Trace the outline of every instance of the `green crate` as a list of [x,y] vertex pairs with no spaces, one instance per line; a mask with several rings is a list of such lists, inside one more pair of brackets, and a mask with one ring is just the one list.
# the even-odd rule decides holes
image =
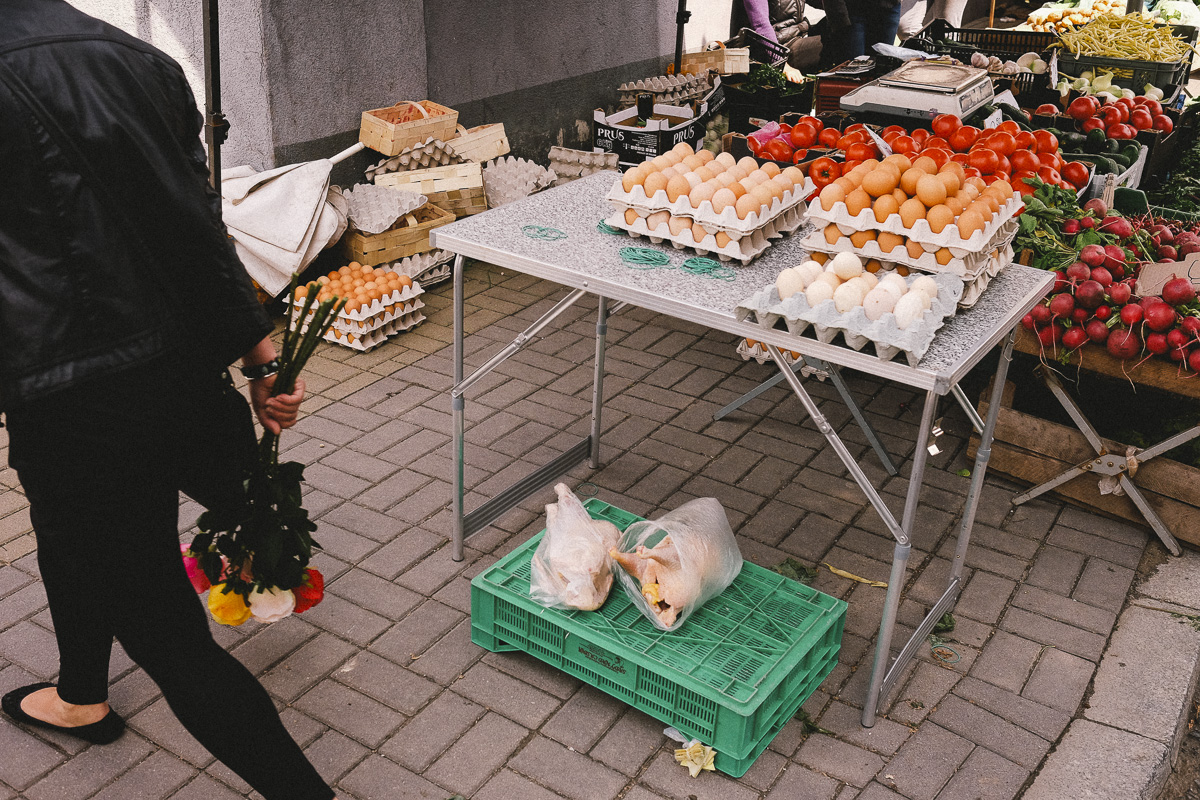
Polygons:
[[[541,532],[472,581],[472,640],[492,651],[521,650],[575,676],[718,750],[718,767],[730,774],[739,767],[744,771],[835,665],[846,614],[846,603],[746,561],[734,584],[700,608],[677,631],[665,632],[653,627],[616,584],[604,606],[594,612],[549,610],[529,598],[530,560],[541,538]],[[639,518],[592,497],[584,504],[593,518],[610,520],[622,530]]]
[[1146,214],[1165,219],[1186,222],[1193,222],[1200,221],[1200,213],[1182,211],[1171,208],[1149,205],[1146,193],[1140,190],[1118,187],[1114,194],[1113,206],[1115,210],[1127,215],[1137,215]]

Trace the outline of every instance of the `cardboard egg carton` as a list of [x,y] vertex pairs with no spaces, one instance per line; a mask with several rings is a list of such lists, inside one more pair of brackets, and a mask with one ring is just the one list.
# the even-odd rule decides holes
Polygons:
[[435,249],[430,251],[405,258],[384,266],[389,270],[408,276],[425,287],[437,284],[451,277],[452,273],[452,262],[455,256],[452,252],[441,249]]
[[632,224],[627,223],[623,212],[618,212],[604,222],[625,231],[635,238],[646,236],[654,243],[668,242],[677,249],[691,248],[702,256],[715,255],[721,261],[739,261],[743,264],[747,264],[763,252],[770,245],[770,241],[796,231],[805,221],[803,204],[788,209],[757,230],[736,239],[731,238],[724,246],[718,246],[715,232],[707,232],[699,242],[695,240],[691,226],[677,235],[671,233],[668,224],[664,222],[652,230],[648,226],[646,217],[638,216]]
[[618,89],[620,105],[631,106],[636,104],[638,95],[651,94],[655,104],[681,105],[700,99],[710,90],[706,72],[694,74],[664,75],[621,84]]
[[807,177],[803,185],[784,192],[783,198],[774,198],[768,209],[748,214],[745,219],[740,219],[732,206],[726,208],[719,214],[714,211],[711,202],[706,200],[697,208],[692,206],[687,196],[681,195],[673,203],[669,201],[666,191],[660,189],[648,198],[642,185],[635,186],[631,192],[625,192],[619,179],[610,190],[606,198],[613,207],[622,210],[632,209],[641,217],[660,211],[667,211],[673,216],[691,218],[711,233],[723,231],[734,240],[749,235],[769,224],[774,218],[803,203],[816,187]]
[[520,199],[550,186],[557,177],[554,172],[528,160],[509,156],[488,162],[483,171],[485,193],[489,209]]
[[988,260],[983,269],[973,278],[965,281],[963,295],[959,301],[959,309],[967,309],[973,307],[993,279],[1000,271],[1013,262],[1014,254],[1010,245],[994,257]]
[[944,266],[937,261],[935,253],[940,248],[922,244],[925,251],[919,258],[912,258],[904,244],[897,245],[889,252],[885,253],[876,240],[867,241],[863,247],[853,247],[847,238],[830,245],[826,240],[823,230],[815,230],[804,237],[803,245],[808,251],[834,254],[840,252],[853,252],[866,259],[875,259],[886,264],[897,264],[933,274],[946,272],[962,278],[966,281],[973,280],[984,266],[999,252],[1010,245],[1016,235],[1018,224],[1016,220],[1011,220],[996,230],[991,240],[985,243],[978,251],[969,253],[964,256],[951,258]]
[[552,146],[549,152],[550,168],[556,175],[555,185],[560,185],[592,174],[598,171],[618,169],[618,154],[609,152],[597,152],[571,149],[557,146]]
[[1019,194],[1015,195],[994,214],[981,231],[976,231],[969,239],[962,239],[955,225],[948,225],[939,233],[933,233],[925,219],[917,220],[912,228],[905,228],[899,214],[891,214],[881,224],[877,221],[871,208],[865,208],[853,217],[849,214],[844,202],[836,203],[830,211],[824,210],[819,200],[814,200],[809,208],[808,214],[811,221],[819,227],[834,223],[844,235],[860,231],[885,231],[906,237],[937,249],[946,246],[957,259],[981,252],[1003,226],[1010,221],[1023,206],[1023,200]]
[[426,306],[419,298],[415,298],[406,303],[396,303],[385,306],[373,316],[360,320],[338,318],[332,325],[333,330],[363,335],[380,328],[395,319],[416,312]]
[[396,317],[389,322],[363,335],[331,328],[323,338],[327,341],[362,352],[368,351],[382,343],[391,336],[397,333],[411,329],[427,318],[418,311]]
[[[864,309],[859,306],[846,313],[838,312],[832,299],[824,301],[814,308],[809,306],[802,291],[782,301],[774,285],[763,288],[738,304],[735,314],[738,319],[755,323],[767,329],[774,328],[782,320],[790,334],[801,335],[811,327],[817,339],[824,343],[830,343],[840,335],[847,346],[855,350],[860,350],[872,343],[877,357],[888,362],[903,352],[909,364],[915,366],[928,349],[937,331],[948,317],[953,315],[963,292],[963,282],[953,275],[939,274],[932,277],[938,285],[938,296],[920,318],[906,329],[899,328],[891,311],[875,321],[867,319]],[[911,275],[904,280],[910,285],[919,276]]]
[[357,230],[369,235],[379,234],[390,229],[398,219],[424,206],[427,202],[426,196],[412,192],[400,192],[370,184],[358,184],[342,192],[349,204],[347,219]]
[[407,171],[454,164],[464,163],[465,159],[456,153],[452,146],[441,140],[431,137],[422,142],[407,148],[396,155],[386,159],[370,167],[365,171],[367,180],[374,182],[376,175],[400,171]]
[[[335,322],[361,322],[385,312],[388,307],[407,304],[424,293],[424,288],[414,279],[412,285],[405,288],[401,291],[394,291],[375,300],[369,305],[350,312],[343,308],[338,314]],[[304,298],[295,299],[288,297],[293,306],[293,314],[298,314],[302,308],[304,302]]]

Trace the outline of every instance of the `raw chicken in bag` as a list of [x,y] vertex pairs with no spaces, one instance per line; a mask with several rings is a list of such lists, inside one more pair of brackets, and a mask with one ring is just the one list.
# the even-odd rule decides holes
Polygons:
[[616,573],[630,599],[655,626],[666,631],[676,630],[703,603],[724,591],[739,575],[743,560],[723,507],[715,498],[701,498],[689,502],[655,520],[634,523],[626,529],[619,547],[609,552],[620,566]]
[[612,585],[610,549],[619,544],[621,533],[611,522],[592,519],[580,501],[564,483],[554,486],[559,502],[546,506],[547,524],[546,532],[531,560],[530,598],[547,607],[570,610],[595,610],[603,604]]

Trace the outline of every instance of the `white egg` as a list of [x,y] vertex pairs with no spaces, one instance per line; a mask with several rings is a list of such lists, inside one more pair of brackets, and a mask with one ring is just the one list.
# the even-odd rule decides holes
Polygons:
[[911,292],[900,298],[893,310],[898,328],[905,330],[923,315],[924,309],[924,300],[927,296],[922,292]]
[[823,302],[832,299],[834,294],[834,288],[829,282],[818,280],[811,283],[805,291],[806,301],[810,307],[815,308]]
[[885,287],[880,286],[869,291],[863,301],[864,312],[867,318],[872,321],[880,319],[883,315],[892,311],[897,301],[896,297]]
[[879,285],[888,285],[894,287],[899,293],[898,297],[908,291],[908,286],[903,277],[894,272],[890,272],[879,279]]
[[864,271],[858,278],[865,282],[867,286],[867,291],[874,289],[878,283],[878,279],[876,274]]
[[827,271],[832,272],[844,280],[848,280],[862,274],[863,270],[863,266],[861,260],[856,254],[849,252],[841,252],[834,256],[827,264]]
[[921,289],[910,288],[909,292],[906,294],[915,294],[921,297],[923,310],[930,310],[932,303],[932,301],[927,293]]
[[920,290],[925,292],[931,300],[937,298],[938,294],[938,287],[936,282],[930,275],[921,275],[914,280],[910,286],[910,290]]
[[820,282],[828,284],[832,289],[836,289],[844,281],[832,272],[827,271],[821,273],[812,283],[816,283]]
[[824,270],[821,264],[814,261],[807,261],[794,268],[803,278],[806,286],[816,279]]
[[862,283],[855,280],[850,280],[838,287],[834,292],[833,298],[836,310],[840,313],[847,313],[862,305],[865,294]]
[[795,294],[805,289],[806,283],[796,268],[786,268],[778,274],[775,286],[781,300],[787,300]]

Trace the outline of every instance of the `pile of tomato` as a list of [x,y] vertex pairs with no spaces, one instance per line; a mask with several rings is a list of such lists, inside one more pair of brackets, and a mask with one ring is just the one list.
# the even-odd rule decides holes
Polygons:
[[[1057,137],[1045,130],[1025,131],[1014,121],[1004,121],[995,128],[981,129],[963,124],[956,115],[940,115],[932,120],[931,130],[919,129],[909,132],[897,125],[884,128],[878,135],[893,151],[913,157],[922,155],[931,157],[939,167],[949,161],[961,164],[967,177],[980,177],[988,184],[1000,180],[1007,181],[1025,196],[1034,191],[1024,180],[1036,176],[1044,182],[1076,191],[1088,183],[1091,175],[1085,163],[1065,160],[1059,154]],[[826,146],[841,150],[845,155],[844,165],[828,158],[819,158],[810,165],[809,177],[821,188],[864,161],[882,156],[864,124],[854,124],[841,131],[819,128],[821,121],[807,117],[791,129],[792,136],[796,137],[796,129],[805,126],[799,140],[808,142],[811,128],[816,130],[816,139]]]
[[[1076,121],[1080,130],[1085,134],[1095,129],[1103,129],[1109,139],[1133,139],[1140,130],[1154,130],[1169,134],[1173,129],[1173,120],[1165,112],[1162,103],[1149,97],[1120,98],[1104,105],[1097,96],[1082,96],[1073,100],[1067,107],[1065,113]],[[1063,114],[1055,104],[1044,104],[1036,109],[1037,114]]]

